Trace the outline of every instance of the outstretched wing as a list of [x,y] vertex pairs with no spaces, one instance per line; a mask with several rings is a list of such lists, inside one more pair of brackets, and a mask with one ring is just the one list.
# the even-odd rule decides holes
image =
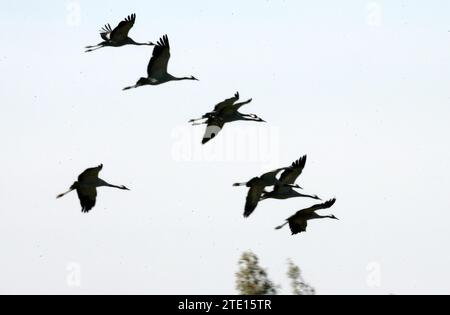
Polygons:
[[306,232],[307,228],[307,220],[298,220],[290,219],[289,222],[290,229],[292,233],[292,235],[296,235],[302,233],[302,232]]
[[207,123],[207,127],[202,141],[202,145],[207,143],[216,137],[221,131],[225,124],[223,120],[219,118],[215,117],[208,119]]
[[96,203],[97,191],[95,187],[87,187],[84,186],[77,189],[77,193],[79,198],[82,209],[80,210],[84,213],[87,213],[95,207]]
[[312,214],[317,211],[331,208],[335,203],[337,199],[333,199],[321,204],[319,204],[303,210],[298,211],[295,215],[292,216],[287,220],[293,235],[301,233],[306,231],[307,226],[307,222],[311,217]]
[[247,196],[245,208],[244,217],[248,218],[255,210],[257,207],[263,192],[264,192],[264,187],[261,185],[253,185],[250,189]]
[[336,199],[332,199],[324,203],[312,206],[312,207],[302,210],[297,213],[298,215],[303,214],[310,214],[320,210],[331,209],[329,208],[333,207],[336,202]]
[[131,14],[133,15],[129,15],[126,19],[119,23],[119,25],[111,32],[109,37],[111,41],[117,42],[121,42],[128,38],[129,33],[131,29],[134,25],[136,20],[136,14]]
[[281,174],[280,181],[284,184],[291,185],[295,184],[298,178],[302,173],[305,167],[307,159],[307,156],[303,156],[302,158],[294,162],[291,167],[289,167],[286,171]]
[[269,183],[270,181],[270,185],[267,186],[274,186],[278,183],[277,176],[281,171],[285,171],[287,169],[285,168],[281,168],[264,174],[261,176],[260,177],[265,183]]
[[230,106],[234,105],[240,98],[239,92],[237,92],[233,98],[227,99],[224,101],[216,105],[214,111],[217,112],[218,112],[227,107]]
[[148,66],[148,77],[157,79],[167,74],[168,63],[170,59],[170,46],[168,36],[164,35],[158,42],[153,51],[153,55]]
[[113,31],[110,25],[111,24],[107,24],[100,30],[100,34],[103,40],[108,41],[111,39],[111,34]]
[[92,183],[97,181],[99,174],[103,167],[103,164],[97,167],[88,169],[84,171],[80,176],[79,174],[78,181],[80,183]]

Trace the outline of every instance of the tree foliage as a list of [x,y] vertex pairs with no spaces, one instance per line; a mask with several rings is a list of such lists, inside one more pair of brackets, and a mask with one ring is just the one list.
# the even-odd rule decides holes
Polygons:
[[236,275],[236,287],[241,295],[277,295],[277,288],[275,284],[269,279],[267,273],[259,264],[259,259],[254,253],[250,252],[244,252],[239,262],[239,270]]
[[288,274],[287,272],[288,277],[291,281],[291,285],[292,291],[294,295],[315,295],[316,293],[315,289],[313,287],[306,283],[302,276],[300,268],[296,265],[294,263],[292,260],[288,260]]

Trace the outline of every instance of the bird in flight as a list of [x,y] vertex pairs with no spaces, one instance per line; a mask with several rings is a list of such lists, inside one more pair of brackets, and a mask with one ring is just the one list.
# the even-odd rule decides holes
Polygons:
[[168,64],[171,56],[170,51],[170,45],[169,40],[167,35],[164,35],[158,42],[156,46],[154,47],[153,54],[148,66],[147,71],[148,76],[146,78],[142,77],[138,81],[134,86],[130,86],[123,89],[124,90],[128,90],[139,87],[149,85],[158,85],[166,83],[172,81],[181,81],[185,80],[200,81],[193,76],[187,77],[175,77],[167,72],[168,70]]
[[293,163],[291,167],[286,168],[281,175],[279,180],[280,184],[275,185],[274,190],[269,192],[264,192],[260,200],[273,199],[283,200],[300,197],[309,198],[317,200],[321,200],[317,195],[313,195],[303,194],[295,190],[295,184],[297,180],[303,172],[307,160],[307,156],[303,156],[303,157]]
[[98,187],[109,187],[118,189],[123,190],[130,190],[124,186],[118,186],[110,184],[99,178],[99,172],[103,169],[103,165],[100,166],[93,168],[88,169],[81,174],[76,182],[72,185],[68,191],[57,196],[57,199],[61,198],[74,190],[76,190],[79,198],[83,213],[87,213],[93,209],[96,206],[97,190]]
[[[281,168],[276,170],[266,173],[259,177],[256,177],[245,183],[237,183],[232,186],[236,187],[245,186],[249,188],[247,197],[245,207],[244,217],[248,217],[254,212],[257,207],[265,188],[268,187],[278,185],[283,185],[276,176],[281,172],[284,171],[288,168]],[[297,185],[288,185],[297,188],[302,188]]]
[[216,105],[213,111],[208,113],[197,119],[193,119],[188,122],[194,126],[207,124],[207,127],[201,144],[206,144],[217,136],[223,128],[225,124],[238,121],[266,122],[255,114],[245,114],[238,112],[242,107],[252,102],[252,98],[245,102],[237,103],[241,97],[237,92],[234,97],[226,100]]
[[299,234],[307,231],[308,221],[318,219],[325,219],[327,218],[336,220],[340,220],[333,215],[325,216],[321,216],[315,212],[322,210],[328,209],[334,206],[336,199],[331,200],[326,202],[322,204],[316,205],[312,207],[307,209],[301,210],[291,217],[286,220],[286,223],[276,228],[278,230],[282,229],[285,226],[289,224],[293,236],[294,235]]
[[86,52],[90,52],[106,47],[121,47],[126,45],[145,46],[154,46],[155,44],[151,42],[145,43],[140,43],[136,42],[128,36],[130,31],[134,25],[136,20],[136,14],[132,14],[125,19],[113,30],[109,24],[105,25],[100,32],[101,37],[104,41],[94,46],[86,46]]

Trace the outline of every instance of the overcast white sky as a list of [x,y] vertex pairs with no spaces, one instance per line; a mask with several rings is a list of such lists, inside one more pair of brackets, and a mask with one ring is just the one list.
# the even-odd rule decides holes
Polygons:
[[[447,0],[412,1],[220,1],[45,1],[1,0],[0,23],[0,134],[1,140],[0,169],[0,293],[46,293],[233,294],[238,257],[244,250],[254,250],[273,279],[287,293],[286,258],[291,258],[302,267],[305,278],[322,294],[383,294],[450,293],[449,219],[450,150],[448,136],[450,132],[450,4]],[[266,201],[248,221],[242,218],[246,190],[231,187],[233,182],[246,180],[271,167],[287,165],[305,153],[310,158],[300,184],[309,192],[339,199],[332,212],[342,220],[311,223],[307,234],[292,238],[288,230],[274,231],[274,227],[298,210],[311,205],[309,200]],[[124,92],[120,90],[143,76],[152,50],[148,47],[128,47],[83,54],[83,46],[100,42],[97,30],[108,22],[114,26],[128,14],[137,12],[137,21],[131,35],[137,41],[154,41],[167,32],[172,44],[172,59],[168,69],[175,75],[195,75],[201,82],[181,82]],[[211,109],[215,103],[236,93],[255,101],[244,109],[269,121],[266,125],[238,123],[227,127],[220,136],[204,148],[200,144],[203,128],[191,128],[186,122]],[[95,211],[83,216],[75,193],[57,201],[54,196],[68,188],[82,170],[104,162],[103,179],[132,188],[131,193],[102,188]]]

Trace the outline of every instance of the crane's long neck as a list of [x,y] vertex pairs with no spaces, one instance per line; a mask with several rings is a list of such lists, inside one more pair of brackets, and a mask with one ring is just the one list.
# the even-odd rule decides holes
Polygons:
[[320,199],[318,196],[314,195],[303,194],[298,192],[294,190],[293,191],[293,195],[296,197],[308,198],[317,200],[321,200]]
[[129,38],[128,41],[130,45],[141,46],[155,46],[155,44],[151,42],[145,43],[135,42],[133,39]]
[[248,116],[249,117],[243,116],[242,115],[241,120],[248,121],[257,121],[259,120],[252,117]]
[[124,186],[119,186],[107,183],[107,182],[101,179],[98,179],[97,183],[97,187],[107,187],[119,189],[124,190],[129,190]]
[[176,81],[191,80],[193,79],[188,77],[184,77],[178,78],[179,77],[174,77],[174,79],[172,80]]
[[336,218],[332,215],[324,216],[318,215],[320,214],[315,213],[313,217],[309,220],[322,219],[334,219]]
[[132,45],[139,46],[154,46],[154,44],[152,43],[143,43],[133,42]]
[[261,122],[265,122],[264,120],[260,118],[256,115],[252,114],[245,114],[239,113],[240,119],[240,120],[247,121]]
[[124,187],[115,185],[109,184],[105,185],[105,187],[107,187],[119,189],[124,189],[122,188]]
[[186,80],[197,81],[199,80],[194,77],[192,76],[190,77],[175,77],[171,75],[170,74],[171,81],[182,81]]

